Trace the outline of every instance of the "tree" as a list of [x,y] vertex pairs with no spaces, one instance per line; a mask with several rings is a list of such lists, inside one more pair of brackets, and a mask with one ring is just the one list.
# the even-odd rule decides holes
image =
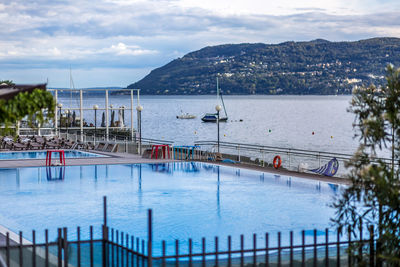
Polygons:
[[[366,224],[372,225],[378,228],[375,235],[377,247],[376,253],[378,266],[384,262],[389,266],[400,266],[400,178],[399,167],[400,145],[400,69],[396,69],[390,64],[386,70],[386,86],[378,88],[374,86],[360,88],[353,92],[353,97],[349,111],[355,114],[355,122],[353,126],[356,130],[357,136],[360,140],[360,145],[349,164],[351,168],[350,178],[353,183],[342,194],[340,198],[335,201],[334,206],[337,210],[334,222],[341,228],[350,227],[356,235],[356,230]],[[349,251],[360,265],[365,264],[369,251],[360,252],[360,245],[351,247]],[[390,161],[385,161],[376,157],[381,153],[390,155]]]
[[[11,133],[10,126],[21,120],[28,115],[28,122],[31,122],[34,115],[38,121],[43,124],[48,118],[53,118],[54,116],[55,103],[53,97],[51,93],[44,90],[39,89],[35,89],[31,92],[21,92],[12,98],[7,100],[3,99],[0,99],[0,125],[5,125],[5,133]],[[10,81],[0,81],[0,84],[4,82],[10,85],[14,84]],[[46,119],[44,115],[47,111]]]

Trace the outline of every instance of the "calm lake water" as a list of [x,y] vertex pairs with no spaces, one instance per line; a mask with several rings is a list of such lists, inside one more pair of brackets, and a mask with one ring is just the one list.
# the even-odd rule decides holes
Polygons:
[[[228,96],[224,97],[229,120],[225,123],[221,123],[221,141],[268,145],[288,148],[307,149],[329,152],[353,153],[358,145],[358,139],[353,139],[354,133],[352,126],[354,115],[345,111],[349,106],[351,96],[272,96],[253,95],[249,96]],[[206,112],[214,112],[217,101],[215,96],[141,96],[140,103],[143,107],[142,116],[142,127],[143,137],[175,141],[175,144],[190,145],[199,140],[217,140],[217,127],[215,123],[202,123],[201,118]],[[90,108],[97,103],[103,109],[105,105],[105,97],[100,96],[85,96],[84,101],[84,106]],[[108,104],[113,104],[114,108],[124,105],[130,108],[130,96],[111,96]],[[78,107],[79,99],[62,96],[61,101],[64,105]],[[175,117],[181,114],[181,110],[197,116],[195,120],[180,120]],[[85,120],[89,123],[94,121],[94,111],[85,111]],[[125,111],[125,122],[130,126],[130,111]],[[97,114],[97,126],[101,123],[101,110]],[[134,126],[136,127],[137,118],[135,109],[134,114]],[[137,105],[136,98],[133,105]]]

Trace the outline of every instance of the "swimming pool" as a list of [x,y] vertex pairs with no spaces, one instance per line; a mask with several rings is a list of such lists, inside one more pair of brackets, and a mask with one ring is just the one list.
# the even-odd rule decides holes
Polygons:
[[[46,157],[46,151],[20,151],[16,152],[0,152],[0,160],[9,160],[28,159],[45,159]],[[99,154],[88,152],[73,150],[65,150],[65,157],[68,158],[78,158],[99,157],[107,157],[107,156]]]
[[[330,219],[334,214],[334,210],[328,206],[333,198],[344,186],[299,178],[273,175],[273,174],[203,163],[185,162],[183,163],[80,166],[50,167],[56,174],[60,170],[65,171],[65,178],[61,180],[49,180],[46,168],[38,168],[0,169],[0,223],[14,231],[24,230],[28,240],[31,235],[30,231],[34,229],[40,232],[47,228],[50,230],[50,240],[55,240],[57,227],[69,227],[69,237],[74,238],[76,226],[82,226],[82,238],[88,238],[88,225],[95,225],[95,235],[100,238],[100,226],[102,222],[102,198],[105,194],[108,199],[108,220],[110,226],[143,239],[147,238],[147,208],[153,209],[153,228],[154,254],[160,254],[161,240],[167,240],[167,252],[174,252],[174,239],[178,239],[183,247],[187,247],[188,237],[192,238],[194,249],[199,251],[202,236],[207,239],[207,248],[213,249],[211,241],[218,235],[224,241],[228,235],[232,236],[233,246],[237,246],[241,234],[245,235],[245,247],[252,245],[252,233],[257,233],[260,244],[262,245],[265,232],[270,232],[270,246],[276,244],[276,233],[282,231],[282,245],[289,242],[289,231],[294,231],[295,242],[300,242],[300,230],[306,230],[306,240],[312,240],[313,228],[320,230],[318,238],[324,240],[324,229],[330,226]],[[220,249],[225,249],[227,245],[221,242]]]

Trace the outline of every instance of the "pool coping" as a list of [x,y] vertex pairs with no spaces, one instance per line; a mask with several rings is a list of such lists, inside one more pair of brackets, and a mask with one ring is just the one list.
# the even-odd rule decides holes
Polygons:
[[[74,151],[86,153],[91,154],[98,154],[103,156],[104,157],[115,157],[115,155],[111,155],[105,154],[107,152],[99,151],[84,150],[68,149],[61,149],[64,150],[66,152],[70,151]],[[41,150],[28,150],[8,151],[0,151],[0,154],[5,153],[25,152],[47,152],[47,150],[39,149]],[[34,160],[46,160],[42,158],[23,158],[21,159],[0,159],[0,163],[3,161],[7,161]],[[67,159],[76,159],[95,158],[103,158],[101,157],[91,156],[93,157],[87,156],[89,157],[84,157],[66,158]],[[112,153],[110,154],[114,154],[116,153]]]
[[[89,165],[123,164],[148,163],[158,163],[175,162],[179,161],[172,159],[155,159],[143,158],[137,154],[119,153],[108,152],[92,150],[76,150],[79,151],[93,153],[103,155],[107,157],[95,157],[73,158],[66,158],[66,166]],[[45,159],[21,159],[17,160],[0,160],[0,169],[6,168],[7,169],[13,168],[34,167],[46,167],[46,163]],[[40,150],[25,150],[27,152],[38,151]]]
[[[223,166],[228,166],[246,169],[257,171],[264,172],[291,177],[294,176],[300,178],[318,181],[338,184],[349,185],[351,184],[351,180],[347,178],[337,177],[332,177],[324,176],[312,173],[301,172],[289,170],[282,168],[278,169],[268,166],[262,167],[264,166],[259,166],[250,164],[242,163],[233,163],[215,162],[211,163],[216,164]],[[199,161],[201,162],[210,163],[209,161]]]
[[[181,161],[189,162],[186,160],[162,159],[156,159],[144,158],[136,154],[124,153],[107,152],[92,150],[76,150],[78,151],[94,153],[103,155],[108,157],[96,157],[74,158],[66,158],[66,166],[88,165],[127,164],[138,164],[142,163],[147,164],[175,162],[183,162]],[[190,160],[193,161],[202,162],[220,165],[253,170],[263,172],[287,176],[293,176],[301,178],[326,182],[339,184],[350,185],[351,181],[346,178],[332,177],[322,176],[317,174],[293,171],[281,168],[279,169],[275,169],[269,166],[260,166],[243,163],[227,163],[216,161]],[[22,160],[0,160],[0,169],[4,168],[8,169],[12,168],[35,167],[45,167],[45,159],[24,159]],[[24,150],[28,152],[35,151],[40,151],[38,150]]]

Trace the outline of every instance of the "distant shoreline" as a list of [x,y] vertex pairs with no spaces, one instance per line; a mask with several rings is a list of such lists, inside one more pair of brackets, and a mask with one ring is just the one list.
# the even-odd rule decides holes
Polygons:
[[[61,94],[70,94],[71,92],[74,94],[79,94],[79,90],[87,91],[91,91],[91,94],[100,94],[104,92],[104,90],[117,91],[122,91],[129,92],[133,89],[110,87],[112,88],[104,87],[97,88],[78,88],[74,89],[66,88],[47,88],[53,90],[62,91]],[[349,96],[353,94],[259,94],[255,94],[224,94],[224,96]],[[215,98],[215,94],[156,94],[140,93],[141,96],[214,96]],[[111,95],[127,95],[122,92],[111,92]]]

